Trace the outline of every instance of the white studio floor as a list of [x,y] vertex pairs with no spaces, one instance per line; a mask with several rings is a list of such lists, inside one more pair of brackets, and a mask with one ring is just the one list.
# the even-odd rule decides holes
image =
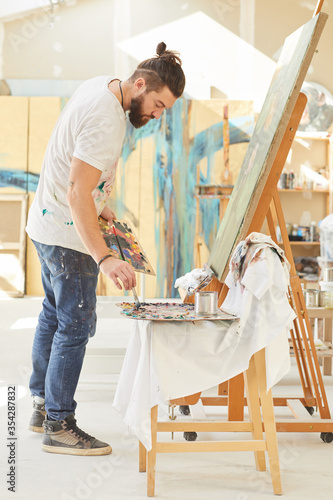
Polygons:
[[[20,299],[0,299],[0,499],[33,500],[122,500],[129,499],[142,500],[146,498],[146,474],[138,472],[138,446],[136,438],[129,435],[120,415],[112,409],[112,403],[123,358],[131,330],[131,320],[121,316],[115,302],[124,298],[98,297],[98,323],[96,336],[89,342],[84,366],[76,396],[78,403],[76,415],[79,427],[100,439],[109,442],[113,448],[113,455],[98,457],[79,457],[45,453],[41,451],[41,436],[28,430],[28,424],[32,412],[28,384],[31,367],[30,358],[34,329],[41,306],[41,298],[27,298]],[[255,470],[253,452],[229,453],[158,454],[156,469],[156,498],[178,500],[265,500],[274,498],[269,471],[259,473]],[[332,498],[333,484],[333,444],[322,443],[318,433],[278,433],[279,450],[284,498],[296,500],[319,499],[328,500]],[[16,412],[17,437],[16,448],[16,493],[7,491],[8,456],[7,439],[7,387],[13,385],[19,388]],[[292,370],[274,390],[274,394],[301,395],[298,371],[292,359]],[[325,376],[324,380],[327,396],[333,414],[333,376]],[[215,437],[202,433],[198,439],[212,439]],[[175,439],[183,439],[182,434],[176,434]],[[285,408],[277,411],[290,411]],[[313,418],[319,418],[316,412]]]

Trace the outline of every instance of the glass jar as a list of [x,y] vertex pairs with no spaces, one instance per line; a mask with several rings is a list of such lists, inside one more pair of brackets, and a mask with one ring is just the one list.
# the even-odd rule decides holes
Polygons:
[[333,309],[333,292],[331,291],[326,291],[324,300],[325,308],[332,309]]

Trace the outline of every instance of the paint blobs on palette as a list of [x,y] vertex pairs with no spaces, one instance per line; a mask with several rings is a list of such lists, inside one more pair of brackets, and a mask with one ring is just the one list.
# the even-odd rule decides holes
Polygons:
[[[145,253],[141,245],[135,235],[129,223],[124,220],[114,220],[113,224],[126,261],[133,267],[135,271],[152,275],[156,275],[147,258]],[[102,235],[109,249],[112,256],[119,259],[122,259],[116,237],[107,221],[101,217],[99,217],[99,224]]]
[[236,317],[220,311],[218,311],[217,315],[213,317],[199,317],[195,315],[195,311],[194,304],[174,303],[162,302],[150,303],[142,302],[138,308],[134,303],[125,302],[115,304],[122,309],[121,314],[133,319],[143,320],[166,321],[196,321],[205,319],[214,320],[233,320],[237,319]]
[[192,321],[196,319],[193,304],[172,303],[146,303],[148,302],[141,303],[139,308],[134,303],[123,302],[116,305],[122,309],[122,314],[135,319],[155,320],[164,321],[171,320],[186,321]]

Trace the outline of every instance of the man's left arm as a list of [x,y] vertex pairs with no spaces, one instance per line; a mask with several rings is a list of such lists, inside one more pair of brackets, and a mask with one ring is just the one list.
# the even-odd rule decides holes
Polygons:
[[116,218],[116,215],[114,211],[108,206],[106,205],[103,209],[100,215],[106,220],[108,221],[111,226],[113,222]]

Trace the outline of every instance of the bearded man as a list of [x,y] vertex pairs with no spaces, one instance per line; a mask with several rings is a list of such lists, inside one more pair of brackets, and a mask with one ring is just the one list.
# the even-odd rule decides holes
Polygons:
[[102,76],[90,79],[81,85],[73,95],[60,115],[49,141],[35,198],[29,212],[26,231],[36,247],[41,266],[42,281],[45,295],[35,334],[32,352],[33,371],[29,382],[34,410],[30,423],[30,430],[43,433],[42,449],[47,452],[80,455],[102,455],[111,453],[111,446],[82,431],[76,424],[75,411],[77,404],[74,398],[88,341],[96,332],[96,290],[99,271],[112,280],[119,289],[131,290],[136,284],[135,272],[127,262],[112,257],[99,229],[98,215],[111,223],[117,217],[106,204],[114,183],[117,164],[125,137],[126,113],[134,128],[142,127],[152,119],[159,119],[165,109],[169,109],[182,94],[185,86],[185,77],[178,54],[168,50],[162,41],[157,47],[157,56],[141,62],[130,78],[123,82],[116,77]]

